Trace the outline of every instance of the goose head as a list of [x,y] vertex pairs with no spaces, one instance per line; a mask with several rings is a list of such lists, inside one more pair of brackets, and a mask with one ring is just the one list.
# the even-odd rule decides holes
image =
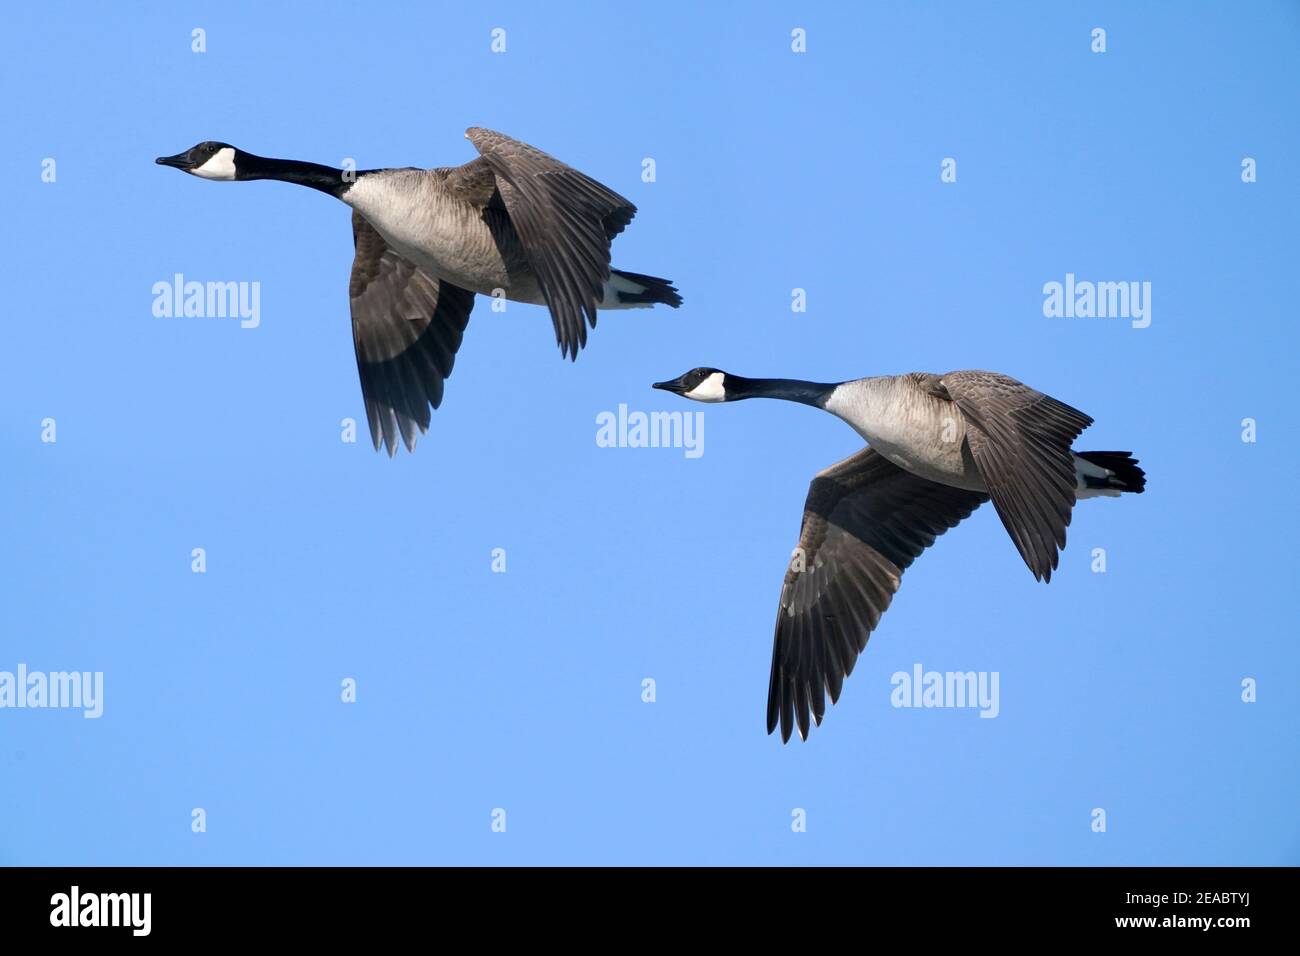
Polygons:
[[215,141],[204,141],[185,151],[172,156],[159,157],[154,161],[160,165],[170,166],[201,178],[219,181],[233,181],[240,178],[240,170],[241,160],[249,155],[229,144]]
[[712,367],[697,367],[672,380],[653,383],[653,388],[670,391],[692,400],[709,403],[725,402],[744,397],[734,391],[728,392],[728,374]]

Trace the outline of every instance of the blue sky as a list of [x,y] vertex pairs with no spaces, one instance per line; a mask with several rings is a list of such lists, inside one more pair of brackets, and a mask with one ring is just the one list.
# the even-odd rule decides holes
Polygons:
[[[14,864],[648,863],[795,864],[1271,864],[1300,862],[1294,477],[1296,473],[1295,223],[1300,220],[1300,8],[1262,2],[1226,5],[1039,4],[391,5],[318,4],[293,12],[241,4],[143,5],[134,13],[58,5],[15,7],[0,41],[10,307],[0,372],[4,560],[0,669],[103,671],[105,713],[0,708],[0,862]],[[834,381],[874,374],[989,367],[1015,376],[1095,416],[1079,447],[1133,449],[1149,474],[1147,495],[1082,503],[1052,584],[1035,584],[990,508],[981,509],[916,563],[828,718],[807,743],[783,747],[762,728],[775,605],[811,475],[861,447],[847,426],[812,409],[772,402],[692,407],[648,385],[703,363],[745,375]],[[682,310],[605,314],[576,364],[562,362],[541,307],[477,305],[442,406],[416,452],[389,460],[369,448],[351,344],[346,291],[352,252],[347,210],[328,197],[280,183],[205,184],[151,162],[210,137],[265,155],[368,166],[461,164],[475,155],[461,133],[473,124],[505,131],[572,163],[638,203],[639,217],[613,247],[615,266],[674,278],[686,299]],[[1069,274],[1095,281],[1150,281],[1152,322],[1043,316],[1043,286]],[[914,668],[999,674],[1000,713],[891,707],[891,675]],[[595,416],[618,408],[705,411],[705,450],[597,447]],[[152,287],[179,272],[191,280],[259,282],[262,321],[154,317]],[[345,417],[361,420],[360,442],[340,441]],[[807,30],[807,53],[791,52],[793,28]],[[957,160],[957,182],[940,182],[943,159]],[[357,702],[340,702],[343,679],[357,681]],[[791,312],[793,288],[806,289],[807,312]],[[1106,29],[1106,53],[1091,52],[1093,28]]]

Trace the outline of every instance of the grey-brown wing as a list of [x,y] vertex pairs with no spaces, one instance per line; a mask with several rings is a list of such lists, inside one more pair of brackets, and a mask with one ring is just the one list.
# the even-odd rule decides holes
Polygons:
[[1088,415],[1004,375],[982,371],[962,371],[942,375],[940,384],[967,420],[967,439],[973,460],[989,490],[994,506],[1016,547],[1036,579],[1048,581],[1058,564],[1075,501],[1076,475],[1071,449],[1074,439],[1093,422]]
[[870,635],[898,589],[902,573],[938,536],[964,519],[988,497],[982,493],[940,485],[899,468],[869,447],[819,473],[811,484],[805,505],[800,541],[784,580],[776,624],[767,707],[768,734],[780,725],[783,742],[788,740],[795,725],[803,739],[808,735],[810,718],[819,725],[825,713],[825,693],[835,703]]
[[637,210],[632,203],[591,178],[531,146],[484,128],[471,128],[465,133],[495,174],[496,185],[549,308],[562,355],[576,359],[577,353],[586,343],[586,322],[594,329],[597,319],[596,311],[610,273],[610,241],[630,222]]
[[361,386],[372,440],[377,451],[382,441],[390,456],[395,454],[399,437],[410,452],[431,421],[430,407],[436,409],[442,401],[445,379],[450,375],[473,304],[474,293],[434,279],[394,252],[362,215],[352,213],[355,253],[349,288],[354,343]]
[[460,166],[436,169],[434,172],[442,175],[444,188],[449,196],[468,205],[481,208],[490,206],[504,208],[497,186],[497,180],[491,164],[481,156]]

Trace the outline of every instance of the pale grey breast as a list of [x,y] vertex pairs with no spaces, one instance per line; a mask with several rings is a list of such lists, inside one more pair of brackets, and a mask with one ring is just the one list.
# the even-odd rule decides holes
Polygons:
[[960,410],[942,394],[938,376],[925,373],[912,373],[905,375],[864,378],[839,385],[825,407],[852,426],[870,445],[891,462],[917,475],[942,484],[969,490],[984,491],[986,486],[974,463],[965,440],[967,423]]
[[475,205],[455,196],[447,187],[447,176],[455,169],[400,169],[381,170],[361,177],[342,198],[372,224],[394,250],[435,277],[475,292],[491,295],[498,289],[513,301],[542,302],[541,294],[505,208]]

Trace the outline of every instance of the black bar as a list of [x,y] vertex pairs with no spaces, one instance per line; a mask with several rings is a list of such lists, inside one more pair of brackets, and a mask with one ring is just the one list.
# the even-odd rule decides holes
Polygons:
[[[1065,868],[721,869],[161,868],[0,868],[0,921],[7,943],[32,937],[89,943],[134,937],[200,943],[288,939],[326,942],[400,940],[414,930],[433,929],[449,941],[462,930],[477,927],[494,935],[533,932],[539,946],[553,933],[592,937],[600,926],[624,924],[630,940],[649,933],[668,945],[667,931],[701,922],[762,941],[774,923],[817,933],[847,931],[872,939],[873,928],[911,928],[922,939],[1004,940],[1103,936],[1185,941],[1198,936],[1229,944],[1257,931],[1282,931],[1289,923],[1295,871],[1287,868]],[[75,885],[76,922],[118,919],[118,926],[71,926]]]

